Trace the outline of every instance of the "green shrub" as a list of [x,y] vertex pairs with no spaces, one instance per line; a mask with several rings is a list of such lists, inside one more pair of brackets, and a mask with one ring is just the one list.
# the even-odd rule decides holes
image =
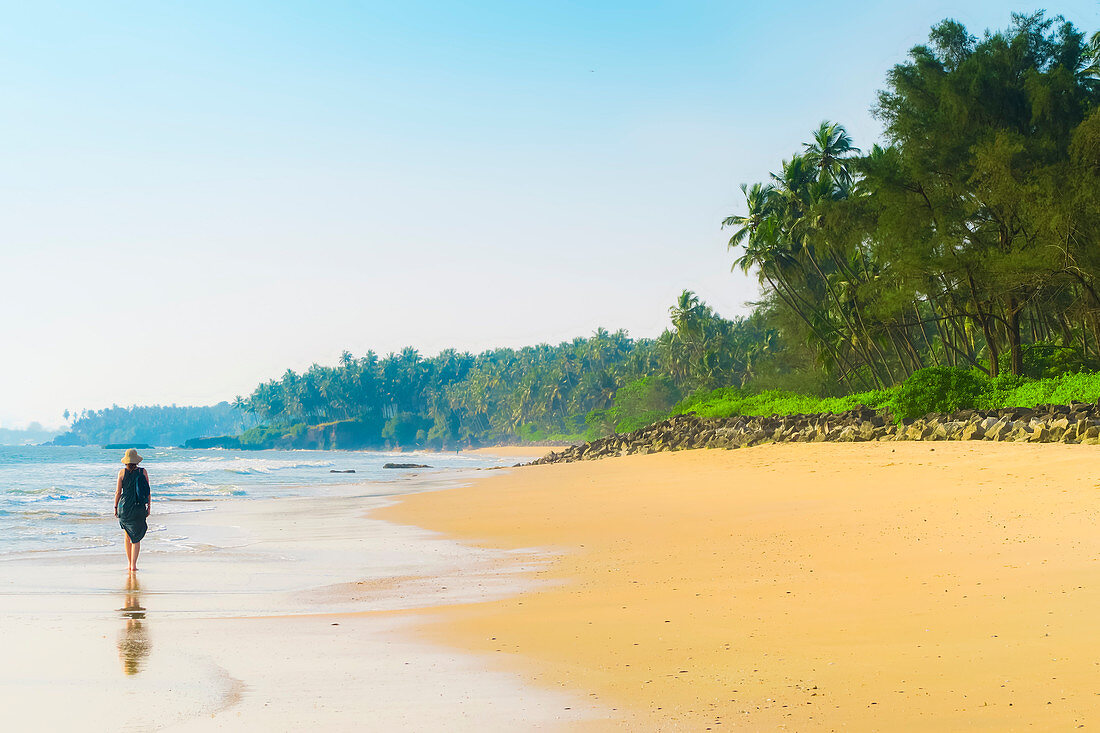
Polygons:
[[1071,402],[1095,402],[1100,400],[1100,373],[1067,373],[1039,380],[1013,375],[1003,375],[991,379],[978,372],[961,368],[933,367],[917,371],[899,386],[840,397],[822,398],[779,390],[767,390],[755,394],[739,388],[724,388],[692,394],[674,407],[671,414],[694,414],[704,418],[721,418],[737,416],[840,413],[861,405],[874,409],[890,408],[898,418],[918,417],[934,412],[951,412],[963,409],[996,409],[1012,407],[1032,407],[1042,404],[1067,404]]
[[1016,404],[1022,396],[1040,391],[1039,382],[1015,375],[1006,374],[987,380],[986,388],[982,398],[976,406],[982,409],[996,409],[1009,406],[1021,406]]
[[618,389],[613,399],[611,407],[605,410],[594,410],[589,412],[585,419],[585,438],[591,440],[611,434],[630,432],[667,418],[678,397],[677,391],[671,380],[663,376],[647,376],[629,383]]
[[615,431],[619,433],[629,432],[665,418],[678,399],[677,391],[671,380],[663,376],[647,376],[624,385],[616,392],[610,412],[611,416],[615,421]]
[[1100,398],[1100,373],[1067,373],[1051,379],[1043,380],[1040,384],[1049,385],[1049,390],[1042,391],[1043,399],[1032,404],[1067,404],[1072,401],[1087,402],[1097,402]]
[[890,405],[898,418],[913,418],[934,412],[948,412],[979,407],[985,400],[990,380],[970,370],[956,367],[929,367],[915,372],[897,388]]
[[[692,413],[707,417],[724,417],[740,413],[736,410],[750,393],[742,389],[734,387],[725,387],[707,391],[699,391],[687,397],[673,408],[673,414],[685,414]],[[724,413],[703,415],[702,413]]]
[[522,424],[517,428],[516,432],[521,441],[529,443],[535,443],[544,442],[547,438],[547,431],[541,428],[535,423]]
[[651,383],[641,380],[619,390],[611,409],[590,411],[585,419],[585,440],[592,440],[616,432],[628,432],[677,414],[693,414],[703,418],[723,418],[740,415],[751,416],[840,413],[862,405],[877,410],[889,408],[897,418],[913,418],[936,412],[952,412],[964,409],[992,409],[1100,401],[1100,373],[1066,373],[1043,379],[1012,375],[989,378],[977,371],[954,367],[933,367],[915,371],[902,385],[840,397],[823,398],[781,390],[769,390],[753,393],[741,388],[728,387],[694,393],[668,410],[646,410],[646,406],[654,406],[657,392]]
[[1024,372],[1029,378],[1042,379],[1057,377],[1071,372],[1084,361],[1084,356],[1079,349],[1067,347],[1054,343],[1041,341],[1035,343],[1022,345],[1022,352]]
[[1003,375],[989,380],[984,398],[978,406],[987,409],[995,409],[1013,407],[1031,407],[1044,404],[1067,404],[1071,402],[1095,402],[1100,399],[1100,374],[1084,372],[1078,373],[1066,373],[1043,379],[1029,379],[1025,377],[1010,375]]
[[893,395],[893,390],[878,390],[840,397],[823,398],[779,390],[768,390],[754,394],[735,388],[721,388],[708,392],[695,393],[674,407],[673,414],[694,414],[704,418],[721,418],[739,415],[757,416],[826,413],[841,413],[861,405],[876,409],[888,405]]
[[586,416],[585,421],[586,427],[584,433],[584,439],[590,441],[595,440],[610,434],[614,431],[615,422],[608,409],[597,409],[589,412]]
[[242,449],[265,449],[273,447],[276,442],[289,435],[292,442],[297,440],[303,436],[308,428],[306,424],[301,423],[289,426],[258,426],[245,431],[238,438]]
[[418,445],[418,437],[422,431],[426,431],[422,439],[426,439],[426,432],[431,426],[433,421],[416,413],[408,412],[397,412],[384,426],[381,433],[382,438],[397,447],[408,448]]

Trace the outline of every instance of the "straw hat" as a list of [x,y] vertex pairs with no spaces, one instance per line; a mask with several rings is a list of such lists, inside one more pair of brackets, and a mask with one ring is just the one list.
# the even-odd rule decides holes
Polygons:
[[144,459],[137,453],[136,449],[131,448],[126,451],[121,461],[122,463],[129,464],[135,464],[139,463]]

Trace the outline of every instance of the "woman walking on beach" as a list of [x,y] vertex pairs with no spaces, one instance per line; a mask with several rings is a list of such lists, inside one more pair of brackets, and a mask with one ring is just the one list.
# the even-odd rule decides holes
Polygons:
[[127,450],[122,459],[125,466],[118,474],[114,499],[115,513],[124,532],[124,539],[129,571],[136,571],[140,544],[147,530],[147,521],[151,508],[151,495],[147,471],[137,465],[144,459],[132,448]]

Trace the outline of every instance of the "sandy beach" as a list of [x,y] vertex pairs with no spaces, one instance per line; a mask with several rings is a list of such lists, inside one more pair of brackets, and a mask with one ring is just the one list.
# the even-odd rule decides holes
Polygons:
[[641,730],[1068,730],[1094,725],[1100,715],[1100,631],[1094,615],[1100,604],[1100,549],[1097,452],[1092,446],[903,442],[848,444],[770,445],[735,451],[692,451],[519,469],[462,488],[410,496],[372,516],[432,529],[482,548],[542,548],[559,554],[532,574],[544,585],[519,595],[432,611],[420,619],[419,634],[427,641],[492,656],[498,669],[516,672],[546,690],[567,691],[613,710],[614,717],[580,722],[583,727]]
[[[1096,450],[1093,446],[968,443],[775,444],[736,451],[691,451],[469,474],[385,496],[358,494],[232,502],[162,518],[189,548],[150,544],[135,582],[124,572],[122,552],[33,553],[0,561],[0,625],[7,664],[0,671],[0,703],[18,729],[71,730],[470,730],[1067,730],[1094,724],[1100,711],[1095,613],[1100,597]],[[513,451],[517,461],[542,451]]]
[[[202,510],[153,515],[180,541],[151,537],[135,577],[126,574],[122,549],[34,553],[0,559],[0,625],[5,663],[0,670],[0,703],[13,730],[70,731],[193,731],[356,730],[467,731],[559,728],[607,714],[575,692],[544,691],[513,672],[498,669],[487,656],[427,642],[413,633],[417,610],[441,604],[466,604],[509,595],[531,586],[530,573],[544,562],[539,554],[474,548],[421,530],[365,517],[368,510],[393,500],[350,491],[346,495],[197,504]],[[415,491],[431,485],[410,479]]]
[[1100,0],[1068,0],[1051,7],[994,2],[841,2],[828,5],[720,2],[288,2],[12,3],[4,17],[6,173],[0,323],[0,733],[700,733],[704,731],[930,733],[1100,730]]

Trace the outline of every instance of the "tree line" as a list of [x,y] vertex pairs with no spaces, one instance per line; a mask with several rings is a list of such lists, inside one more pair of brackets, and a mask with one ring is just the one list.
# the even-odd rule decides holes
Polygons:
[[720,388],[731,405],[751,393],[780,388],[827,398],[889,388],[927,367],[967,368],[994,378],[1047,377],[1100,367],[1100,34],[1088,36],[1063,19],[1039,13],[1015,16],[1007,29],[976,36],[950,19],[932,27],[929,39],[888,72],[873,111],[883,125],[883,141],[861,150],[841,123],[824,121],[768,181],[742,185],[744,207],[724,220],[736,267],[759,278],[761,296],[748,317],[724,319],[688,290],[670,307],[670,327],[653,340],[605,330],[560,344],[495,349],[476,354],[450,350],[427,358],[411,347],[389,355],[344,353],[339,364],[289,372],[236,399],[231,409],[271,428],[257,433],[261,441],[288,428],[350,419],[366,427],[380,445],[447,447],[512,440],[568,439],[636,427],[644,420],[668,413],[677,401]]
[[1013,16],[1009,28],[976,37],[955,20],[933,26],[928,42],[912,49],[906,61],[889,70],[873,111],[883,124],[883,142],[861,151],[841,123],[824,121],[768,181],[742,186],[744,209],[721,223],[730,230],[735,267],[758,276],[762,294],[749,317],[725,320],[688,291],[670,308],[671,326],[656,339],[631,339],[623,332],[605,332],[564,344],[488,351],[477,356],[450,351],[425,360],[412,349],[380,359],[373,354],[266,383],[238,404],[266,420],[309,421],[376,416],[401,423],[405,438],[431,443],[557,437],[627,428],[670,409],[673,401],[720,386],[750,392],[779,387],[828,397],[895,386],[925,367],[965,367],[989,375],[1044,376],[1100,368],[1100,34],[1088,36],[1063,19],[1039,13]]
[[1100,359],[1100,33],[1088,38],[1070,23],[1041,14],[1015,15],[1009,29],[974,37],[958,22],[947,20],[933,27],[927,44],[912,48],[907,61],[890,69],[874,110],[884,125],[884,143],[861,152],[841,124],[825,121],[768,182],[743,185],[744,210],[726,219],[736,267],[758,275],[764,295],[761,307],[790,343],[810,345],[824,390],[831,383],[849,392],[893,386],[925,366],[963,366],[988,374],[1044,376],[1056,371],[1097,369]]
[[97,445],[131,443],[141,443],[162,446],[177,446],[196,436],[238,433],[256,425],[257,419],[225,401],[211,406],[164,406],[158,405],[125,407],[115,406],[99,410],[85,410],[72,414],[66,409],[64,419],[73,419],[69,431],[53,439],[55,445]]
[[665,410],[683,393],[748,380],[756,363],[776,340],[755,317],[727,321],[687,290],[670,310],[672,326],[656,339],[633,339],[624,331],[611,332],[606,329],[556,345],[543,344],[516,349],[500,348],[475,354],[449,349],[427,358],[411,347],[382,357],[371,351],[358,358],[345,351],[337,366],[312,365],[301,374],[289,369],[281,378],[260,384],[250,396],[237,398],[234,405],[267,423],[284,426],[354,420],[374,427],[380,444],[445,447],[511,440],[573,439],[587,430],[589,413],[607,409],[621,387],[650,375],[661,375],[667,380],[660,385]]
[[655,339],[633,339],[624,331],[597,330],[594,334],[558,344],[494,349],[475,354],[451,349],[426,357],[411,347],[381,357],[371,350],[359,358],[345,351],[336,366],[312,365],[301,373],[288,369],[281,377],[259,384],[251,394],[209,407],[152,406],[114,407],[63,415],[73,421],[69,431],[53,441],[60,445],[91,445],[128,442],[178,446],[194,438],[240,434],[246,447],[271,447],[286,433],[301,434],[304,427],[339,421],[356,421],[359,435],[373,436],[366,443],[378,447],[454,447],[520,440],[575,440],[587,431],[609,432],[620,419],[606,413],[623,385],[632,385],[637,401],[666,412],[681,396],[700,389],[747,383],[764,356],[776,351],[777,335],[765,327],[759,315],[727,321],[687,290],[670,309],[671,327]]

